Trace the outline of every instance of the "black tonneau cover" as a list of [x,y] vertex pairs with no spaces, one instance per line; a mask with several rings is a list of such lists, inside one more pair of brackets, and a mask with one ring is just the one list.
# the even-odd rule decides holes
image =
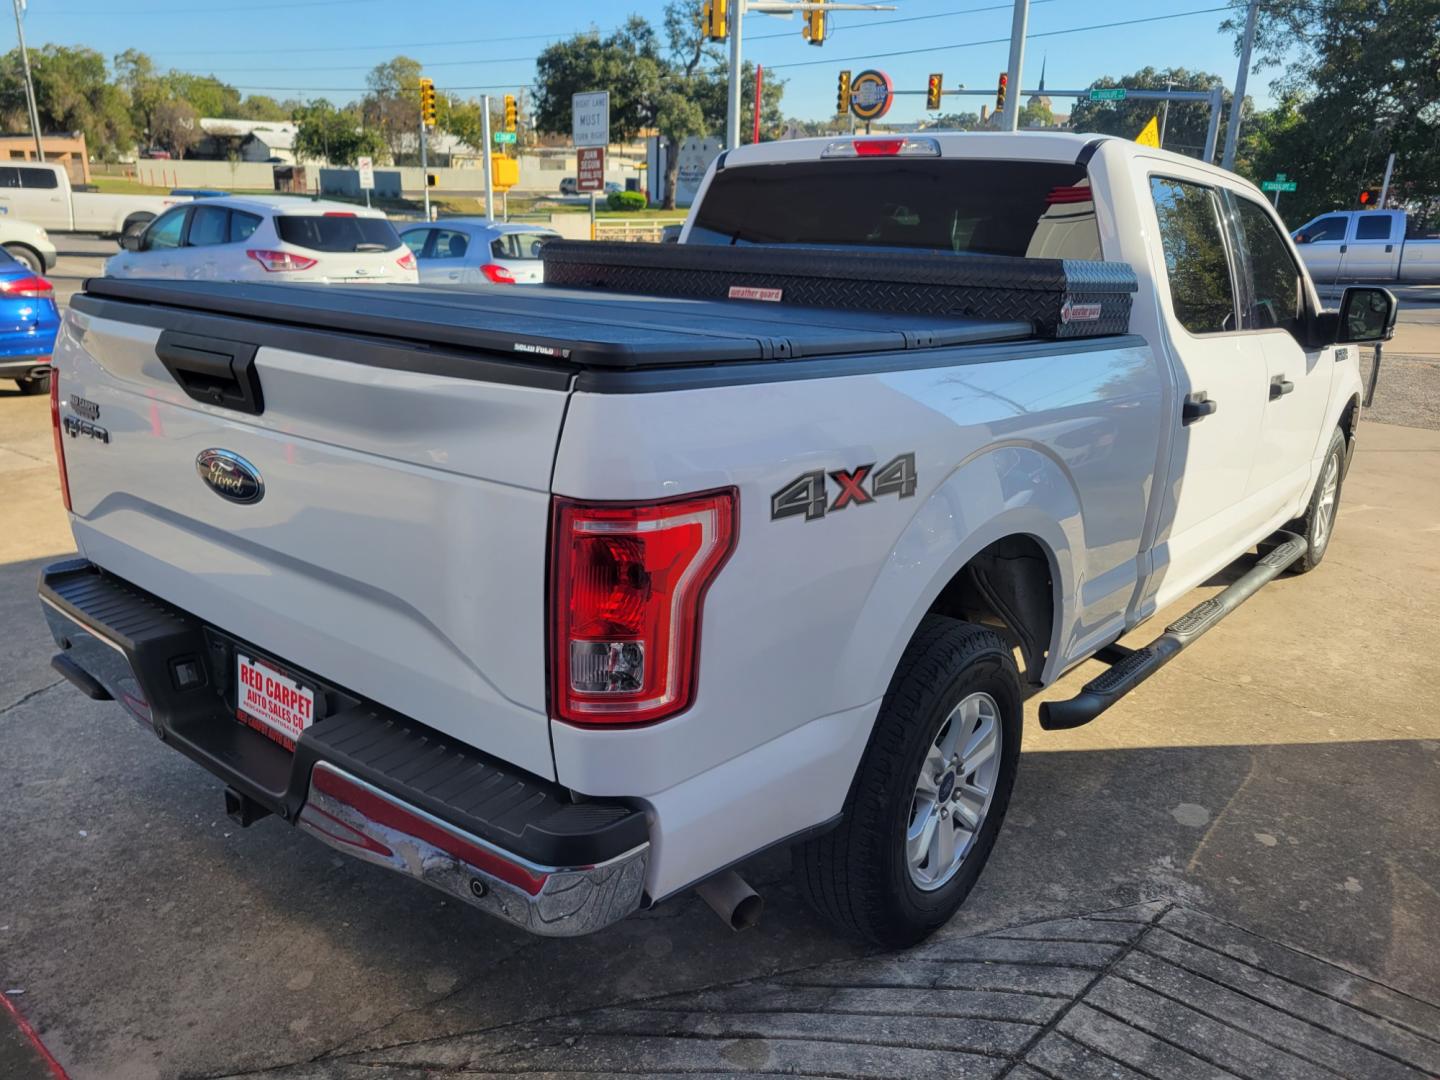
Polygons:
[[455,286],[395,285],[266,284],[97,278],[86,281],[86,294],[103,299],[244,318],[293,327],[379,337],[403,343],[465,349],[569,367],[646,368],[743,361],[782,360],[1022,340],[1035,336],[1031,321],[800,307],[750,300],[681,299],[545,286],[496,287],[480,290]]

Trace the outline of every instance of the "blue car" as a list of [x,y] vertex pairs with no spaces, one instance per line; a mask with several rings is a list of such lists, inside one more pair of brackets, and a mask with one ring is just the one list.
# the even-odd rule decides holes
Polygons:
[[47,392],[49,386],[51,357],[60,321],[51,283],[0,248],[0,378],[14,379],[24,394]]

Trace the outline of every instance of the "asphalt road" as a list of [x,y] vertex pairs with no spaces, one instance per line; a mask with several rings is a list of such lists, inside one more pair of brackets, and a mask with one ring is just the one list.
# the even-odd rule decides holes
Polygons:
[[[88,702],[47,667],[51,648],[32,592],[38,568],[72,549],[56,486],[47,403],[0,386],[0,781],[6,815],[0,852],[0,988],[77,1080],[253,1075],[299,1078],[698,1073],[1052,1077],[1415,1077],[1440,1074],[1440,888],[1440,669],[1433,660],[1440,588],[1440,432],[1365,421],[1328,559],[1315,575],[1280,579],[1095,724],[1067,733],[1040,732],[1031,711],[1015,801],[991,865],[964,911],[931,944],[904,954],[875,953],[833,936],[810,916],[788,883],[788,854],[776,851],[743,868],[769,905],[758,929],[733,936],[698,899],[687,895],[585,940],[534,940],[377,868],[344,860],[273,818],[242,831],[224,817],[218,783],[105,703]],[[1212,584],[1126,639],[1135,646],[1216,587]],[[60,271],[84,278],[88,249],[78,244]],[[1099,670],[1086,664],[1052,691],[1062,697]],[[18,1042],[5,1078],[24,1076],[26,1048]]]

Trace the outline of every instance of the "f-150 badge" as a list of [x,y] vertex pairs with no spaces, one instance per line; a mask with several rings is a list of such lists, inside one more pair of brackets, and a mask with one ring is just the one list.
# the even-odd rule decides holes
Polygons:
[[[877,469],[875,463],[864,464],[849,470],[814,470],[803,473],[771,496],[772,520],[802,515],[807,522],[854,505],[866,505],[883,496],[911,497],[916,493],[917,481],[914,451],[898,455]],[[831,498],[831,482],[838,488]]]

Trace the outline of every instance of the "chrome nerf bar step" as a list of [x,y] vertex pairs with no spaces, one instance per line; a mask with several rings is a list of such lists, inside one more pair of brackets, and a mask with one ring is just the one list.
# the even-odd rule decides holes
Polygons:
[[1041,703],[1039,710],[1040,725],[1047,730],[1067,729],[1081,726],[1095,719],[1138,685],[1156,673],[1172,659],[1304,555],[1308,545],[1303,537],[1287,532],[1274,534],[1279,544],[1258,560],[1252,568],[1221,592],[1203,601],[1169,625],[1158,638],[1141,648],[1132,650],[1116,644],[1101,650],[1095,655],[1112,666],[1084,686],[1078,695],[1068,700]]

